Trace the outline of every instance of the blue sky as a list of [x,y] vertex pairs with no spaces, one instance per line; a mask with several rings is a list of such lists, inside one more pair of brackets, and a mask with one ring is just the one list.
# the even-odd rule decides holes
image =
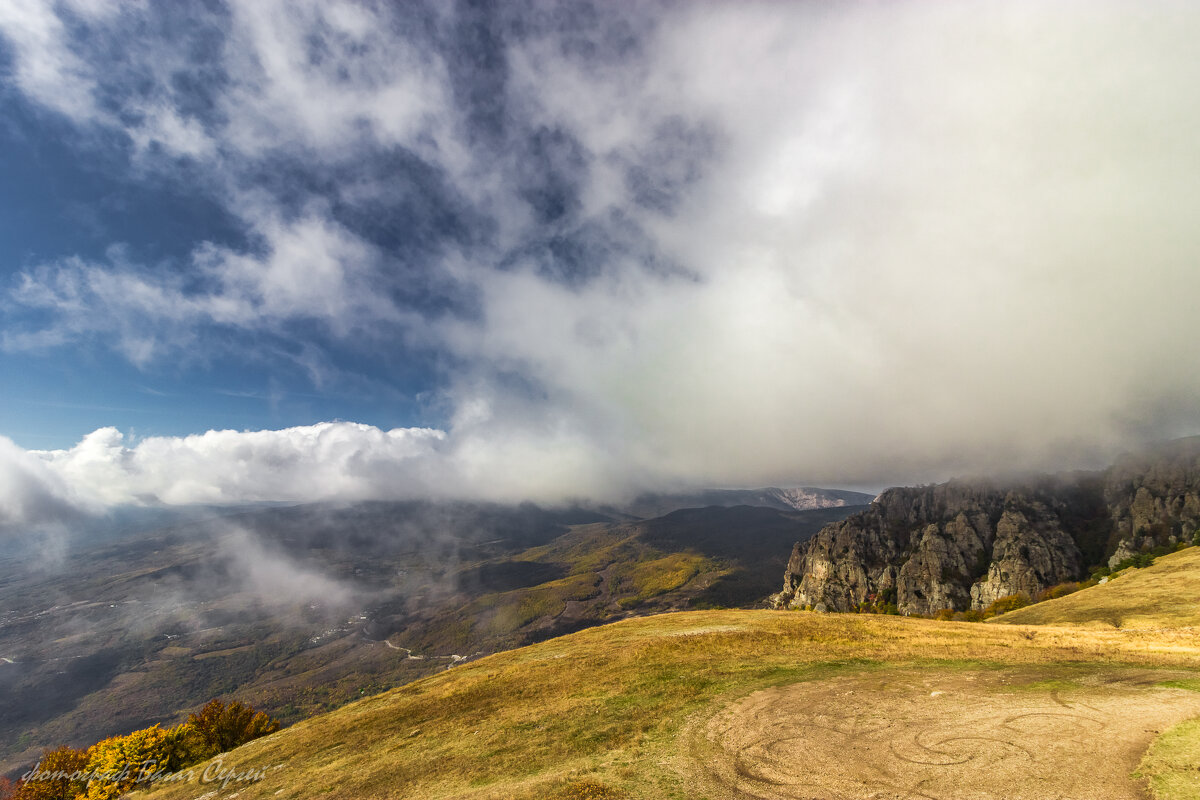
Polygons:
[[109,505],[430,496],[557,501],[693,486],[826,485],[873,488],[994,470],[1088,466],[1146,441],[1200,432],[1200,349],[1192,346],[1200,244],[1193,176],[1200,165],[1193,49],[1200,11],[1178,3],[999,4],[965,10],[957,3],[430,3],[11,0],[0,8],[0,471],[13,487],[0,501],[11,524]]

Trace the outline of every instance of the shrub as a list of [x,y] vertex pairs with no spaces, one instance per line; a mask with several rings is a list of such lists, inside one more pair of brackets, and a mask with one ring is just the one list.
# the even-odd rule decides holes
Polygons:
[[954,619],[956,613],[953,608],[947,608],[939,610],[935,615],[934,618],[940,621],[950,621]]
[[1151,566],[1154,563],[1156,556],[1153,551],[1139,554],[1123,560],[1113,567],[1111,571],[1116,572],[1129,568],[1143,568]]
[[1028,596],[1022,593],[1018,593],[997,599],[982,612],[982,618],[986,619],[1030,605],[1032,601]]
[[897,596],[897,588],[891,587],[882,590],[878,593],[868,595],[866,600],[857,604],[854,609],[856,613],[866,613],[892,615],[898,615]]
[[1040,592],[1036,598],[1036,602],[1041,602],[1069,595],[1079,590],[1083,586],[1079,583],[1073,582],[1065,582],[1050,587]]

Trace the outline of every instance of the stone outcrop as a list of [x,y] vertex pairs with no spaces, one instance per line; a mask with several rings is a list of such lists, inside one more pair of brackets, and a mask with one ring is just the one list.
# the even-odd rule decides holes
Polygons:
[[826,527],[808,541],[795,544],[785,575],[783,590],[772,599],[776,607],[825,607],[834,612],[894,604],[900,613],[929,615],[943,609],[983,609],[999,598],[1016,594],[1032,596],[1055,584],[1085,578],[1090,568],[1107,563],[1114,555],[1132,554],[1191,537],[1200,525],[1200,436],[1167,444],[1150,452],[1124,457],[1106,471],[1048,476],[1005,484],[982,481],[954,481],[934,486],[889,489],[866,510]]

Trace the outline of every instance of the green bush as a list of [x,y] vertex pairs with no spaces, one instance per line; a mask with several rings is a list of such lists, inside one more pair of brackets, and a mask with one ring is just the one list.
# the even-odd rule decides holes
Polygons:
[[1112,572],[1117,572],[1129,568],[1143,568],[1151,566],[1155,562],[1156,555],[1153,551],[1138,554],[1123,560],[1113,567]]

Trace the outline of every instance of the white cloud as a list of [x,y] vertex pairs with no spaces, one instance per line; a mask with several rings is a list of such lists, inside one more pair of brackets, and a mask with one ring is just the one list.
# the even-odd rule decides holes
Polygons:
[[[73,50],[63,22],[56,13],[53,5],[42,0],[11,0],[0,5],[0,32],[14,49],[14,83],[33,100],[76,121],[91,121],[100,115],[93,96],[95,85],[89,67]],[[114,4],[109,10],[117,10]]]
[[278,329],[295,319],[320,321],[338,337],[360,332],[376,323],[401,320],[404,316],[375,285],[373,269],[380,258],[374,247],[336,223],[321,208],[310,208],[296,218],[285,220],[273,209],[249,204],[242,208],[260,249],[248,253],[205,241],[192,253],[190,274],[182,274],[170,264],[155,270],[127,262],[120,248],[110,251],[110,264],[90,263],[76,257],[21,273],[10,297],[19,305],[50,311],[58,321],[54,327],[30,330],[11,325],[0,337],[0,346],[10,350],[42,349],[102,334],[132,362],[143,367],[194,342],[198,328],[211,324],[246,329]]
[[75,488],[34,455],[21,449],[9,439],[0,435],[0,537],[16,532],[55,526],[71,520],[88,511],[96,510],[97,506],[89,503],[76,492]]
[[343,157],[346,146],[360,139],[365,131],[382,143],[412,146],[424,140],[423,150],[430,153],[450,144],[444,129],[452,100],[446,95],[446,76],[435,52],[423,47],[418,37],[398,38],[392,30],[387,17],[358,4],[272,1],[232,4],[232,30],[225,57],[234,84],[222,100],[228,121],[223,137],[243,155],[259,155],[295,145],[335,158]]
[[[305,502],[398,499],[472,499],[505,502],[533,501],[555,503],[588,497],[615,497],[640,490],[635,475],[614,475],[605,460],[597,460],[590,437],[569,419],[526,419],[520,427],[512,425],[512,410],[497,409],[489,399],[477,394],[472,410],[460,410],[454,433],[424,428],[381,429],[358,423],[328,422],[279,430],[243,431],[224,430],[180,437],[150,437],[130,442],[117,428],[98,429],[67,450],[21,452],[9,444],[13,461],[18,458],[79,507],[95,509],[131,504],[168,505],[233,505],[263,502]],[[19,488],[14,497],[23,496],[27,489]]]
[[103,428],[88,435],[69,450],[34,451],[51,474],[105,505],[142,503],[231,505],[267,501],[310,501],[418,496],[436,487],[437,450],[445,434],[431,429],[397,429],[389,431],[355,423],[325,423],[275,431],[215,431],[183,437],[148,437],[130,445],[116,428]]

